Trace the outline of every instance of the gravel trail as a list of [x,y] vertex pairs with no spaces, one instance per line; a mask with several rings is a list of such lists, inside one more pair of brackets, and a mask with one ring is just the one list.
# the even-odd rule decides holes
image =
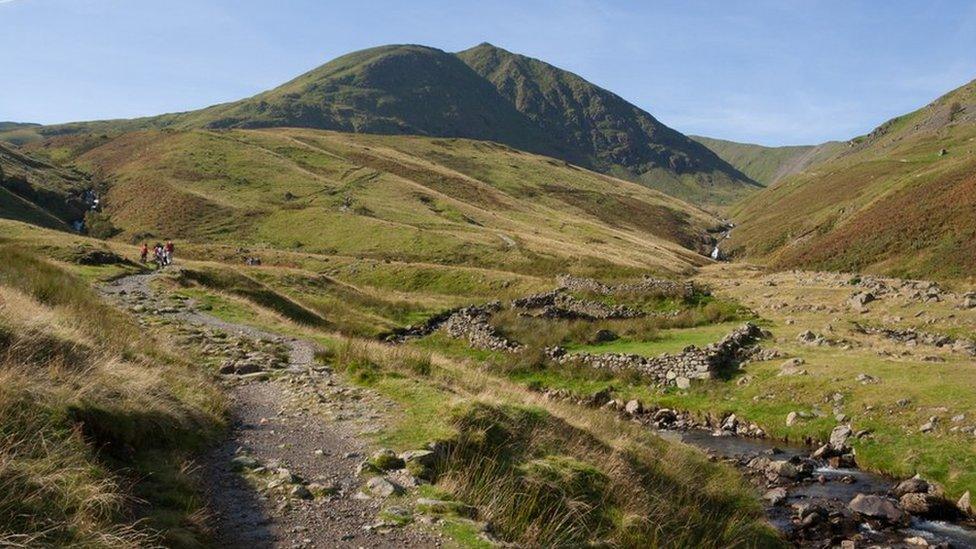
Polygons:
[[[136,314],[146,325],[162,319],[195,338],[197,344],[211,346],[222,342],[208,339],[215,332],[223,332],[238,340],[268,341],[287,348],[287,365],[268,380],[260,376],[223,376],[230,403],[231,425],[225,439],[199,460],[208,494],[214,540],[219,547],[436,547],[444,544],[440,536],[421,523],[396,528],[379,518],[383,500],[366,497],[359,491],[364,480],[356,475],[357,467],[371,449],[365,435],[376,429],[393,404],[360,388],[346,385],[327,368],[314,364],[315,344],[300,339],[286,338],[249,326],[226,322],[196,308],[191,300],[173,303],[149,285],[156,273],[131,275],[106,284],[101,289],[106,298]],[[262,488],[263,479],[256,482],[234,469],[232,459],[241,456],[252,457],[273,474],[288,471],[303,482],[328,487],[333,495],[305,499]]]

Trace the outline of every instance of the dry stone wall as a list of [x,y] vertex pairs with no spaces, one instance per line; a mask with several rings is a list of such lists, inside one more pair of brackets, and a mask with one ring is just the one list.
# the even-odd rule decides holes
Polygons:
[[602,354],[567,354],[565,350],[559,347],[549,349],[548,354],[552,359],[565,363],[576,363],[617,373],[633,371],[659,384],[674,384],[680,386],[686,385],[692,379],[708,379],[713,378],[724,369],[735,366],[750,355],[753,344],[766,335],[759,327],[751,323],[747,323],[732,332],[720,341],[709,345],[703,349],[691,345],[678,354],[665,354],[654,358],[644,356],[612,353]]
[[583,300],[565,293],[565,289],[559,289],[548,292],[532,295],[512,301],[513,308],[529,311],[539,311],[535,316],[552,319],[567,318],[580,318],[592,320],[623,319],[645,316],[645,312],[625,306],[612,306],[596,301]]
[[679,282],[663,279],[658,279],[650,277],[645,277],[638,281],[611,285],[606,284],[596,280],[588,278],[563,275],[557,279],[560,288],[571,291],[591,292],[603,295],[611,295],[618,292],[652,293],[685,298],[690,297],[694,294],[695,288],[694,284],[690,282]]
[[486,305],[465,307],[458,310],[448,317],[441,327],[452,337],[466,339],[473,347],[495,351],[516,352],[522,349],[522,345],[508,339],[499,333],[490,322],[490,316],[501,308],[500,302],[493,302]]

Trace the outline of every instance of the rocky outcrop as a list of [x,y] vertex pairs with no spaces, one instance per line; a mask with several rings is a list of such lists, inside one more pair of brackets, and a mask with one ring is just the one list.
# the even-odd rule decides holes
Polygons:
[[678,354],[665,354],[654,358],[644,356],[612,353],[602,354],[567,354],[565,350],[558,347],[546,351],[552,359],[565,363],[577,363],[593,368],[615,372],[634,371],[657,384],[687,385],[690,379],[709,379],[715,377],[717,373],[731,367],[737,366],[739,362],[749,357],[752,350],[752,345],[764,336],[762,330],[751,322],[733,331],[719,342],[708,345],[703,350],[691,345]]

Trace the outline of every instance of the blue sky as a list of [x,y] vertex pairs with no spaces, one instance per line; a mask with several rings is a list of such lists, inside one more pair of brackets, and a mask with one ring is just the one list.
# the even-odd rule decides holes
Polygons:
[[216,0],[0,0],[0,119],[46,123],[148,115],[191,109],[253,95],[347,52],[386,43],[420,43],[456,52],[484,41],[556,64],[615,92],[682,132],[774,145],[843,139],[866,132],[887,119],[919,107],[945,92],[976,78],[976,1],[825,1],[809,0],[749,1],[514,1],[414,0],[410,1]]

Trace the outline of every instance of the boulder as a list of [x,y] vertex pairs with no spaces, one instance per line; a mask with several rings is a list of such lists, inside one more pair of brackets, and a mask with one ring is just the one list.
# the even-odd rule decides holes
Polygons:
[[690,389],[691,385],[690,379],[686,377],[680,376],[675,379],[675,384],[678,389],[684,389],[682,390]]
[[799,419],[799,415],[795,411],[789,413],[786,418],[786,426],[790,427],[798,423]]
[[900,498],[899,502],[902,509],[907,512],[917,516],[933,519],[951,519],[956,517],[959,513],[956,505],[942,497],[934,494],[926,493],[907,493]]
[[401,488],[384,477],[378,476],[369,479],[365,486],[366,493],[375,497],[385,498],[397,494],[402,493],[402,488]]
[[831,449],[836,452],[843,453],[848,449],[848,440],[853,433],[852,428],[848,425],[839,425],[833,429],[830,435],[829,442]]
[[885,521],[891,524],[903,524],[908,518],[905,512],[900,509],[895,501],[885,497],[874,495],[857,494],[848,505],[849,509],[861,516]]
[[597,343],[609,342],[617,340],[619,336],[614,332],[608,329],[602,329],[597,331],[594,337],[594,341]]
[[859,292],[854,294],[849,298],[848,303],[854,310],[862,310],[867,304],[876,300],[876,298],[871,292]]
[[378,450],[370,457],[369,462],[377,468],[381,470],[390,470],[402,468],[404,465],[404,460],[402,459],[391,449],[385,448]]
[[640,415],[643,411],[643,405],[639,400],[635,399],[627,402],[624,408],[625,412],[630,415]]
[[895,496],[900,498],[904,495],[912,493],[927,493],[929,490],[929,483],[917,475],[916,476],[899,482],[892,491]]
[[969,491],[966,491],[959,499],[956,505],[960,512],[967,516],[972,516],[974,513],[973,508],[971,502],[971,496]]
[[781,477],[792,479],[796,478],[800,475],[800,471],[794,464],[784,460],[770,462],[767,467],[767,471],[775,474]]
[[763,499],[771,506],[777,506],[786,500],[788,494],[785,488],[780,487],[778,488],[774,488],[768,491],[763,495]]

